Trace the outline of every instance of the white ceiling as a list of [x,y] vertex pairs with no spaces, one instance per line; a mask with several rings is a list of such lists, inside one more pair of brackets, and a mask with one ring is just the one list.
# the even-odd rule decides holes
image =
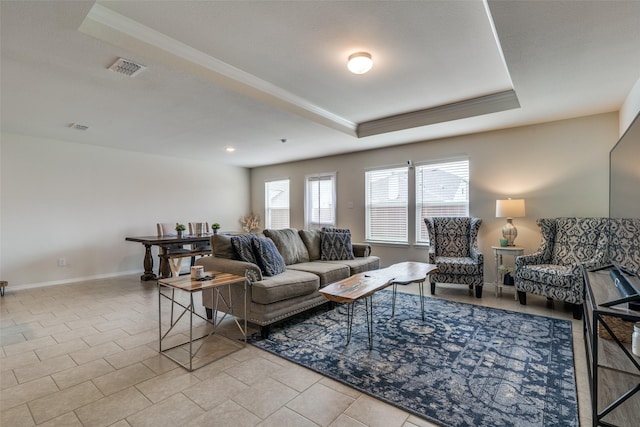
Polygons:
[[[142,152],[204,160],[215,159],[229,164],[250,167],[414,142],[618,110],[640,74],[640,1],[488,1],[386,1],[1,1],[1,131]],[[374,69],[365,75],[353,75],[345,68],[348,54],[362,50],[372,53]],[[132,79],[107,69],[119,56],[144,65],[148,68]],[[89,126],[85,132],[68,127],[71,122]],[[237,148],[234,153],[224,152],[227,145]]]

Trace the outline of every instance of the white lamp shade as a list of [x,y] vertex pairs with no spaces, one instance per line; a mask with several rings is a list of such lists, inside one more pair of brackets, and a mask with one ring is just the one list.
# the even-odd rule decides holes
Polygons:
[[525,203],[524,199],[508,199],[506,200],[496,200],[496,218],[505,217],[509,218],[524,217],[525,215]]
[[363,74],[367,72],[371,69],[373,64],[371,55],[366,52],[358,52],[349,56],[348,61],[348,68],[352,73],[357,74]]

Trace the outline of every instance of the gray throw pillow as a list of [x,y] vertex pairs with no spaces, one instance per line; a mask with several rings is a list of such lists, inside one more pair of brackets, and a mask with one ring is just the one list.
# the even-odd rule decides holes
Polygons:
[[308,251],[310,261],[320,260],[321,256],[321,244],[322,232],[319,230],[299,230],[299,234],[306,247]]
[[254,238],[252,241],[253,251],[258,265],[265,276],[274,276],[283,272],[286,271],[286,266],[284,260],[272,240],[268,238]]
[[346,229],[328,228],[322,228],[321,253],[321,260],[351,260],[355,258],[353,252],[350,230]]
[[252,243],[252,240],[257,237],[253,234],[247,234],[245,235],[239,235],[231,237],[231,243],[233,247],[237,254],[238,259],[255,264],[257,264],[257,261],[254,255]]
[[305,262],[309,262],[309,254],[305,245],[298,233],[297,229],[293,228],[281,229],[280,230],[266,229],[264,231],[265,236],[271,239],[275,244],[285,262],[286,265],[290,265]]
[[213,252],[214,256],[220,258],[233,259],[238,260],[237,254],[234,249],[231,243],[231,236],[219,234],[214,234],[210,239]]

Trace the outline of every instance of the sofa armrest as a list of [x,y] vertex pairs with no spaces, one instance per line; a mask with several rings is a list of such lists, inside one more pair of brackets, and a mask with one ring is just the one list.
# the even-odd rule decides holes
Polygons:
[[257,278],[258,281],[263,279],[260,268],[255,264],[248,262],[212,256],[207,256],[201,258],[196,261],[196,265],[200,265],[204,266],[205,271],[218,271],[237,275],[241,276],[245,276],[246,269],[253,272]]
[[370,244],[366,243],[354,243],[352,244],[353,252],[355,257],[367,257],[372,254],[371,253],[371,248]]

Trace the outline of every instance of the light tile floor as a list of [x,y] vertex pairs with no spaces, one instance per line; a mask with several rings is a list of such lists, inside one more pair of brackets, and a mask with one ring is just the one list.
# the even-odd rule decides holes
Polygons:
[[[158,308],[157,289],[154,282],[140,282],[137,275],[17,291],[9,287],[4,298],[0,299],[0,425],[5,426],[227,426],[405,426],[431,426],[426,421],[297,365],[248,345],[244,348],[190,373],[158,353]],[[547,308],[545,298],[528,296],[528,306],[520,306],[513,298],[513,290],[505,289],[503,297],[496,297],[491,286],[486,286],[481,300],[470,296],[464,287],[453,285],[439,285],[435,297],[567,319],[572,319],[571,313],[557,303],[555,309]],[[581,425],[591,425],[588,383],[581,322],[573,320],[573,336]],[[232,323],[224,323],[225,334],[237,340],[239,334]],[[401,291],[418,293],[414,285],[401,287]],[[201,357],[210,355],[206,346]],[[169,312],[164,306],[163,317]]]

